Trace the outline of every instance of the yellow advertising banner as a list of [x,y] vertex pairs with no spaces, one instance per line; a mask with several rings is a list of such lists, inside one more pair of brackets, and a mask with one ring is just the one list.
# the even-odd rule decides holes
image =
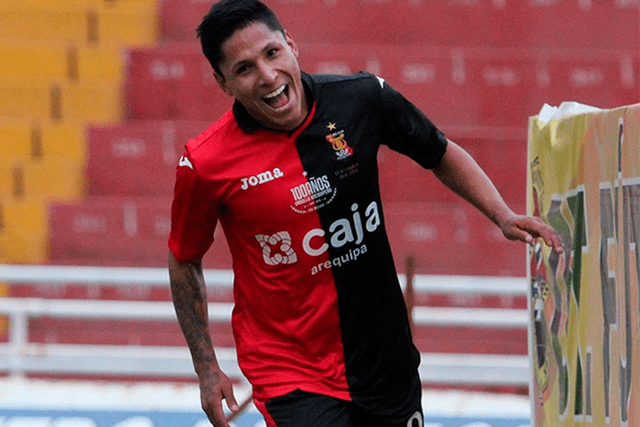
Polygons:
[[611,110],[600,110],[573,103],[564,103],[558,109],[547,106],[529,121],[527,208],[529,214],[540,216],[558,232],[565,245],[565,254],[557,255],[540,241],[529,248],[530,315],[529,345],[533,379],[531,386],[532,426],[640,426],[640,249],[636,244],[640,239],[640,104]]

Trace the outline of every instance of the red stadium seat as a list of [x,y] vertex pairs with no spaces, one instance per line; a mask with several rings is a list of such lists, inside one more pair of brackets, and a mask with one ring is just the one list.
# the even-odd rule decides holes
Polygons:
[[525,202],[527,177],[526,178],[527,164],[527,140],[524,131],[522,137],[514,139],[510,136],[506,138],[477,137],[473,138],[465,137],[455,138],[455,134],[452,134],[452,138],[470,153],[491,179],[494,183],[504,199],[511,205],[524,206]]
[[[544,103],[558,104],[565,100],[576,100],[585,103],[609,107],[636,103],[637,99],[638,56],[636,51],[543,51],[531,49],[449,48],[422,45],[396,45],[376,43],[344,44],[300,43],[300,61],[302,69],[312,74],[321,73],[347,74],[364,70],[380,75],[419,107],[439,126],[463,125],[467,126],[526,127],[528,117],[537,114]],[[133,50],[130,56],[128,71],[127,116],[133,120],[150,119],[213,120],[230,107],[232,100],[217,87],[209,65],[200,52],[197,43],[178,43],[147,50]],[[607,90],[600,90],[606,80]]]
[[495,126],[505,127],[518,126],[526,127],[528,117],[537,113],[542,105],[531,99],[537,93],[536,66],[535,60],[530,51],[501,50],[496,52],[489,49],[434,48],[425,45],[401,46],[371,43],[358,45],[301,44],[300,62],[303,69],[311,73],[333,73],[346,74],[362,70],[378,74],[420,108],[438,125]]
[[476,100],[476,124],[484,126],[498,126],[505,127],[514,126],[527,127],[527,118],[539,111],[540,106],[532,105],[530,101],[532,95],[537,91],[536,76],[536,62],[527,52],[507,50],[502,50],[498,56],[489,50],[470,51],[464,60],[464,67],[468,81],[466,85],[467,93]]
[[[525,244],[506,241],[496,226],[466,203],[413,203],[389,202],[384,205],[387,226],[397,265],[402,271],[406,257],[412,255],[416,258],[417,272],[426,274],[500,275],[523,276],[525,272]],[[171,198],[134,197],[91,197],[80,204],[54,204],[50,210],[51,225],[50,236],[50,262],[55,264],[76,265],[126,265],[162,267],[166,265],[167,241],[169,229]],[[218,228],[214,244],[205,258],[205,268],[231,268],[230,257],[223,233]],[[521,211],[522,207],[514,205],[515,210]]]
[[175,170],[179,157],[183,154],[186,141],[196,136],[210,125],[204,122],[143,121],[141,122],[110,127],[93,127],[88,129],[88,151],[87,172],[89,179],[89,195],[147,196],[172,196],[175,177]]
[[[321,0],[292,1],[284,0],[274,0],[266,2],[278,15],[284,27],[288,29],[297,41],[341,43],[358,43],[374,41],[386,43],[423,42],[426,36],[438,44],[443,40],[453,40],[463,37],[478,41],[482,35],[486,34],[485,6],[464,4],[451,6],[444,2],[408,1],[404,4],[358,0],[327,1]],[[172,40],[196,40],[195,30],[213,2],[187,2],[179,0],[166,0],[163,4],[161,22],[162,32],[165,38]],[[466,29],[476,29],[480,34],[458,31],[461,25],[468,24],[470,15],[483,13],[483,18],[478,20],[478,25],[471,27],[467,25]]]
[[472,124],[477,123],[478,99],[469,89],[469,84],[464,66],[464,55],[461,49],[435,48],[424,45],[409,45],[401,47],[386,46],[380,55],[382,64],[381,74],[388,82],[392,86],[402,93],[417,106],[435,123],[440,126],[444,124]]
[[[635,4],[596,2],[551,2],[477,1],[413,0],[389,1],[354,0],[271,0],[266,3],[278,14],[283,26],[289,30],[297,42],[414,44],[429,44],[439,46],[489,47],[590,48],[601,48],[609,43],[625,48],[637,48],[638,21]],[[161,20],[163,37],[170,40],[195,41],[197,27],[213,2],[200,1],[164,0]]]
[[[601,107],[614,107],[638,102],[638,22],[636,9],[621,2],[611,5],[600,2],[550,2],[403,0],[398,2],[362,0],[267,0],[299,45],[301,68],[310,73],[352,73],[363,69],[378,74],[418,106],[452,139],[468,150],[491,177],[509,204],[524,207],[526,180],[526,136],[527,118],[538,113],[543,104],[573,100]],[[168,43],[152,48],[131,50],[127,62],[127,116],[132,123],[118,127],[90,129],[89,167],[90,195],[171,196],[176,160],[186,139],[197,135],[231,106],[232,101],[217,87],[210,67],[202,55],[194,30],[213,2],[202,1],[164,0],[162,6],[162,31]],[[450,238],[432,241],[440,248],[427,258],[429,271],[458,271],[453,254],[467,255],[472,261],[462,269],[478,273],[511,272],[524,261],[523,253],[494,236],[495,227],[413,162],[382,149],[379,160],[382,191],[390,213],[392,234],[401,242],[399,251],[432,249],[423,238],[432,229],[440,230],[438,236],[452,236],[460,230],[451,226],[451,217],[463,223],[469,240],[457,247]],[[414,218],[425,205],[428,213]],[[180,130],[186,121],[192,121],[184,133]],[[523,275],[519,266],[515,275]],[[485,243],[495,238],[493,246]]]
[[198,1],[172,0],[163,0],[160,10],[160,25],[162,38],[174,41],[196,41],[196,29],[204,16],[214,2],[212,1]]
[[[413,256],[416,263],[416,272],[422,274],[450,274],[498,276],[502,275],[520,277],[525,275],[525,262],[526,246],[518,242],[511,242],[502,237],[500,230],[467,203],[387,203],[384,208],[387,228],[397,266],[402,271],[406,257]],[[519,210],[518,205],[513,208]]]
[[611,108],[638,103],[638,57],[636,52],[603,51],[589,52],[574,51],[561,54],[550,55],[544,64],[548,73],[548,85],[542,92],[548,104],[558,105],[563,101],[575,101],[602,108]]
[[507,2],[507,9],[514,6],[520,13],[520,19],[516,13],[512,16],[524,30],[521,34],[526,37],[521,38],[521,43],[530,47],[549,49],[604,49],[611,48],[638,49],[638,20],[637,3],[631,2],[603,2],[589,0],[583,1],[552,2],[547,5],[536,5],[531,2]]
[[212,74],[211,68],[199,49],[199,45],[194,43],[174,43],[151,49],[135,49],[130,51],[127,73],[127,96],[126,101],[127,117],[132,120],[164,119],[179,120],[214,120],[231,106],[232,100],[219,89]]
[[[525,128],[520,135],[516,132],[501,135],[499,131],[477,130],[485,134],[471,135],[453,127],[450,132],[444,128],[447,137],[469,152],[490,177],[504,198],[508,203],[521,205],[525,203],[527,141]],[[426,203],[445,202],[458,202],[462,200],[436,179],[431,172],[423,169],[413,161],[384,147],[378,156],[380,183],[383,199],[393,202],[422,202]]]
[[[167,244],[170,222],[171,197],[114,197],[90,197],[80,204],[54,204],[50,209],[51,226],[50,233],[50,262],[54,264],[75,265],[107,265],[161,267],[166,266]],[[222,232],[219,229],[216,233],[216,241],[204,260],[205,268],[231,268],[230,255]]]
[[436,179],[432,172],[424,169],[412,160],[404,156],[383,147],[378,154],[379,178],[383,202],[423,202],[427,203],[448,202],[456,202],[458,197]]

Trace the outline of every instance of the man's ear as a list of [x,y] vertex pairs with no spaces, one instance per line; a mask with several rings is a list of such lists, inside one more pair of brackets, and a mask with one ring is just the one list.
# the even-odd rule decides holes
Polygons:
[[296,58],[298,57],[299,53],[298,47],[288,30],[284,29],[284,35],[286,43],[289,45]]
[[226,81],[223,75],[215,71],[213,73],[216,81],[219,86],[226,94],[231,96],[231,94],[229,90],[226,85]]

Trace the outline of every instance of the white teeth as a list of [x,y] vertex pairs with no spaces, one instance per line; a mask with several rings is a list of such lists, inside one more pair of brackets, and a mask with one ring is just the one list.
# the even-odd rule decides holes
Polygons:
[[279,95],[285,90],[286,86],[285,84],[278,89],[270,93],[265,96],[266,99],[270,99],[275,97]]

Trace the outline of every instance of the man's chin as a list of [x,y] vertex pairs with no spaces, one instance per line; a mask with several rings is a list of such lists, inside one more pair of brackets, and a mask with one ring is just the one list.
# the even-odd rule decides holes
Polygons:
[[267,128],[268,127],[280,130],[291,130],[288,128],[294,128],[298,126],[294,123],[297,121],[292,113],[290,106],[288,104],[278,109],[274,109],[270,108],[263,117],[264,119],[263,123],[268,123]]
[[302,110],[296,109],[292,102],[292,99],[288,99],[287,103],[278,108],[273,108],[269,105],[265,103],[259,111],[257,115],[252,115],[267,128],[278,130],[289,131],[296,129],[305,120],[303,119],[307,116],[297,117],[297,112]]

